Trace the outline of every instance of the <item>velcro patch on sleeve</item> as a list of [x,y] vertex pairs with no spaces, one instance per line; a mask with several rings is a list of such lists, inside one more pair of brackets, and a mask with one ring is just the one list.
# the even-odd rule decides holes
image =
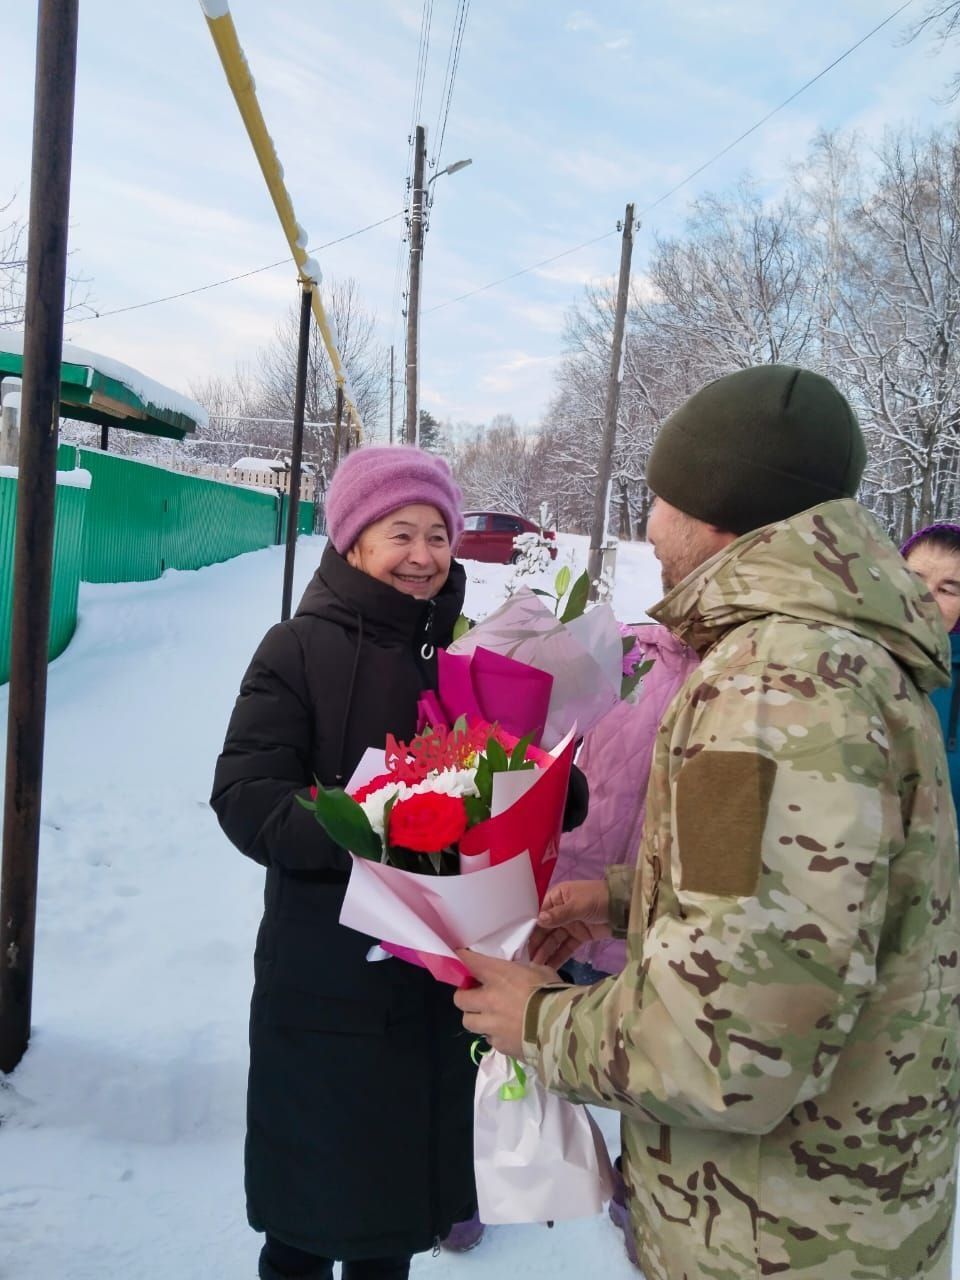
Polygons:
[[753,896],[760,875],[762,842],[777,765],[772,759],[754,752],[702,750],[682,766],[676,783],[676,845],[680,867],[680,889],[720,896]]

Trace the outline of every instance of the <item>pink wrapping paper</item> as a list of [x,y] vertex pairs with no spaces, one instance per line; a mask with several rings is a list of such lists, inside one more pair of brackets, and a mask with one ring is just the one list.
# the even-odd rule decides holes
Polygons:
[[472,985],[474,980],[455,954],[458,947],[470,946],[486,954],[513,957],[528,938],[555,864],[575,743],[573,730],[551,755],[552,763],[544,769],[496,775],[494,782],[494,808],[505,802],[503,810],[467,832],[461,843],[461,876],[441,877],[417,874],[355,857],[339,923],[380,939],[385,952],[424,966],[439,980],[461,988]]
[[499,725],[518,740],[532,734],[534,744],[540,743],[547,717],[554,677],[537,668],[478,646],[471,655],[455,655],[441,649],[438,653],[438,689],[425,692],[419,702],[419,719],[421,727],[427,724],[452,726],[461,715]]

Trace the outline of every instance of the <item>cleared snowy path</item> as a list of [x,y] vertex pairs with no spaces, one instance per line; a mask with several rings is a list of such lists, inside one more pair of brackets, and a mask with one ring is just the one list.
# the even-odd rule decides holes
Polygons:
[[[282,551],[272,548],[197,572],[169,572],[157,583],[82,587],[80,628],[67,653],[51,667],[32,1046],[19,1069],[0,1086],[0,1278],[20,1280],[255,1280],[258,1239],[244,1224],[241,1169],[247,1012],[263,873],[228,846],[207,806],[211,774],[243,669],[260,637],[279,613]],[[418,1257],[412,1274],[430,1280],[605,1276],[612,1280],[635,1276],[608,1221],[599,1219],[555,1227],[498,1228],[469,1256]],[[617,601],[619,615],[636,618],[657,594],[657,574],[646,547],[622,552]],[[468,610],[477,617],[499,601],[509,570],[473,564]],[[315,567],[324,541],[301,540],[295,600]],[[582,563],[586,540],[562,540]],[[0,728],[6,723],[7,691],[0,687]],[[615,1136],[616,1118],[604,1116],[605,1131]]]

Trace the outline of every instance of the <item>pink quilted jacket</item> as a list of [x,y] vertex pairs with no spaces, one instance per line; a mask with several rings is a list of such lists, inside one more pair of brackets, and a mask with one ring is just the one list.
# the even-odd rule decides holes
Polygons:
[[[551,883],[579,879],[602,879],[607,865],[636,862],[644,820],[646,791],[656,733],[664,712],[698,661],[696,654],[660,625],[651,623],[634,626],[644,661],[652,658],[654,665],[645,677],[637,703],[619,703],[585,737],[576,762],[589,781],[590,795],[588,815],[584,823],[561,839],[557,865]],[[607,973],[620,972],[626,960],[625,944],[621,941],[609,940],[585,945],[576,957]]]

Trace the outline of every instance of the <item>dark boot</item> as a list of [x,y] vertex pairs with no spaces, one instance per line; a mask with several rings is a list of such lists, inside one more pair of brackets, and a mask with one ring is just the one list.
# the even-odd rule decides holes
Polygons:
[[287,1244],[268,1234],[259,1258],[259,1280],[333,1280],[333,1260],[310,1254]]
[[342,1262],[342,1280],[408,1280],[410,1261],[408,1257],[347,1261]]

